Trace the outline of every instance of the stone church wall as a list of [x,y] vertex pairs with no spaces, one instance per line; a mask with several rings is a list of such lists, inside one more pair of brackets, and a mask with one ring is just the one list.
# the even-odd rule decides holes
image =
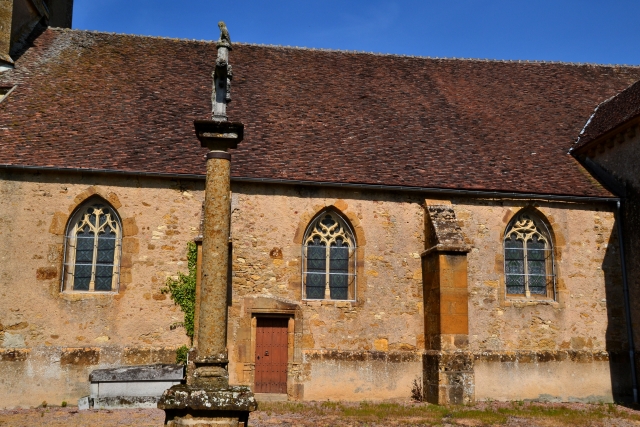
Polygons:
[[[32,406],[44,401],[59,405],[64,399],[71,404],[89,392],[88,376],[92,369],[119,365],[175,362],[175,348],[188,343],[183,329],[170,329],[171,324],[182,319],[182,312],[166,294],[159,293],[167,277],[186,270],[186,243],[197,235],[203,194],[203,182],[179,182],[157,179],[53,173],[16,173],[0,170],[0,392],[2,406]],[[100,195],[116,208],[122,219],[124,231],[120,287],[118,294],[99,295],[60,293],[64,234],[67,220],[78,204],[92,195]]]
[[[183,316],[168,296],[159,292],[167,277],[186,270],[186,244],[198,235],[204,182],[53,173],[21,173],[2,171],[0,178],[0,396],[3,406],[32,406],[44,400],[52,404],[89,394],[88,374],[92,369],[119,365],[174,362],[176,348],[188,342],[183,330],[169,328]],[[342,399],[355,400],[409,397],[412,380],[422,377],[425,319],[420,253],[424,250],[424,198],[417,194],[233,183],[232,188],[233,287],[228,332],[231,383],[253,384],[256,319],[265,315],[289,318],[289,340],[287,392],[294,399]],[[450,200],[467,243],[472,246],[468,258],[469,314],[469,344],[463,351],[472,353],[475,366],[475,399],[543,399],[611,400],[613,363],[610,356],[624,347],[619,270],[612,210],[605,206],[542,202],[536,204],[551,226],[556,247],[558,297],[554,303],[515,303],[504,296],[502,238],[507,223],[526,202],[493,200],[480,201],[466,198]],[[110,202],[121,216],[124,230],[120,293],[113,295],[60,294],[63,234],[69,216],[80,202],[96,194]],[[357,239],[357,287],[355,301],[302,301],[302,240],[307,223],[326,207],[338,210],[352,227]]]
[[[419,374],[419,354],[424,348],[424,312],[419,254],[424,248],[423,201],[412,196],[325,189],[314,190],[289,188],[237,186],[233,213],[234,251],[234,296],[231,332],[234,381],[249,384],[253,382],[252,317],[265,311],[256,310],[251,298],[258,296],[291,303],[290,313],[301,312],[292,329],[289,395],[306,399],[342,398],[360,400],[359,392],[368,387],[385,397],[406,397],[412,379]],[[531,205],[521,201],[508,201],[459,199],[451,200],[464,236],[473,249],[469,255],[469,347],[476,364],[476,398],[577,400],[612,400],[614,391],[627,387],[624,375],[612,377],[612,366],[621,357],[624,341],[619,268],[613,213],[610,206],[543,202],[535,203],[552,230],[556,253],[557,296],[554,302],[515,302],[504,295],[502,240],[507,223],[521,208]],[[358,279],[358,298],[356,302],[300,301],[300,243],[297,238],[313,215],[329,205],[341,210],[366,237]],[[391,362],[383,369],[373,367],[375,361],[387,358],[405,364],[400,382]],[[501,386],[504,375],[515,378],[505,386]]]
[[[236,185],[232,203],[233,271],[234,299],[230,314],[230,359],[237,361],[230,366],[231,380],[247,384],[253,383],[254,367],[253,341],[256,330],[251,318],[271,313],[266,300],[274,300],[272,313],[288,314],[285,309],[274,302],[281,301],[290,304],[289,315],[294,319],[289,366],[288,392],[293,398],[362,400],[410,396],[411,381],[421,376],[421,354],[424,348],[422,288],[420,254],[424,248],[423,213],[418,195],[311,188]],[[301,264],[302,240],[306,227],[316,214],[327,208],[337,209],[349,221],[356,235],[357,251],[357,287],[355,301],[302,301]]]
[[530,204],[521,201],[475,202],[453,200],[457,216],[465,236],[473,247],[468,256],[469,270],[469,346],[475,357],[476,399],[516,400],[521,399],[608,401],[628,388],[628,377],[618,371],[629,372],[624,350],[626,344],[618,245],[614,224],[613,206],[540,202],[533,204],[548,222],[555,248],[556,284],[557,297],[554,302],[520,302],[505,296],[502,238],[507,223],[522,208]]

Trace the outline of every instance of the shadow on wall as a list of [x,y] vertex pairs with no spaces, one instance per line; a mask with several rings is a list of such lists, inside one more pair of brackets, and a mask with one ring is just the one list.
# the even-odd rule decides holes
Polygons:
[[624,207],[624,224],[625,228],[624,243],[628,283],[630,297],[631,317],[634,337],[636,370],[636,377],[640,379],[638,368],[640,365],[640,352],[637,350],[640,343],[640,260],[640,219],[640,189],[635,187],[628,183],[627,188],[627,196]]
[[613,397],[616,402],[625,403],[631,403],[633,399],[631,375],[631,370],[624,303],[623,285],[619,245],[616,224],[607,241],[607,246],[602,266],[605,283],[607,317],[608,323],[605,337],[606,341],[606,349],[609,354],[609,361],[611,376],[611,382]]

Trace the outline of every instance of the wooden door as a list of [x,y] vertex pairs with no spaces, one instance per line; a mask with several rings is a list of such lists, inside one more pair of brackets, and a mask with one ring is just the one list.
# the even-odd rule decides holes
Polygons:
[[288,318],[257,317],[256,343],[255,366],[255,393],[287,393],[287,387],[288,341]]

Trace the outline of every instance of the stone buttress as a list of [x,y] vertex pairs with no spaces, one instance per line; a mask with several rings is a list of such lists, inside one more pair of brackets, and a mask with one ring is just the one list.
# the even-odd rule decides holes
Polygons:
[[464,241],[461,230],[457,223],[455,214],[450,203],[427,200],[425,206],[425,250],[422,254],[423,286],[423,294],[425,311],[425,353],[423,359],[423,378],[425,399],[430,403],[441,404],[466,404],[474,401],[474,386],[473,355],[468,349],[468,298],[467,275],[467,254],[471,249]]

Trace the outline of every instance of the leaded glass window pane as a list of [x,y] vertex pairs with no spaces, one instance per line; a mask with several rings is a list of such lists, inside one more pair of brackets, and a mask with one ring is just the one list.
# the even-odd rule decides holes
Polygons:
[[550,239],[544,227],[539,225],[531,214],[523,213],[514,218],[507,231],[504,242],[505,266],[505,278],[507,294],[534,295],[546,296],[553,288],[553,253],[550,244]]
[[81,264],[86,263],[92,263],[93,259],[94,232],[89,229],[89,227],[84,227],[81,231],[77,233],[76,240],[76,262]]
[[116,238],[115,233],[111,232],[98,235],[97,262],[99,264],[113,264],[115,255],[116,242]]
[[527,245],[527,258],[529,281],[529,288],[531,293],[543,295],[546,294],[546,261],[545,259],[546,245],[544,241],[540,241],[538,237],[534,235]]
[[524,250],[524,246],[522,241],[517,240],[516,236],[512,236],[505,240],[505,269],[507,293],[514,294],[525,294],[525,283]]
[[303,254],[305,258],[303,267],[304,291],[305,299],[324,299],[327,295],[330,299],[347,300],[355,293],[349,286],[355,286],[355,267],[352,256],[355,247],[353,235],[338,214],[331,212],[326,212],[316,218],[309,226],[304,238]]
[[113,265],[97,265],[95,273],[95,291],[111,291],[112,287]]
[[67,232],[65,263],[65,285],[67,290],[82,291],[104,291],[108,292],[114,290],[114,276],[118,271],[117,264],[119,260],[121,238],[120,234],[121,226],[114,211],[109,207],[101,203],[94,203],[78,211],[73,217]]
[[73,290],[84,291],[89,290],[92,269],[91,264],[93,260],[93,250],[94,234],[88,226],[84,226],[76,235],[76,248],[74,284]]
[[320,243],[319,238],[315,238],[311,245],[307,247],[307,263],[306,286],[306,294],[308,299],[323,299],[325,290],[326,260],[326,247]]
[[336,246],[330,248],[330,280],[329,284],[330,288],[330,295],[331,299],[348,299],[348,285],[349,249],[341,240],[336,243]]
[[91,274],[92,269],[90,264],[76,264],[75,268],[75,272],[74,283],[73,289],[77,291],[88,291],[90,286]]

